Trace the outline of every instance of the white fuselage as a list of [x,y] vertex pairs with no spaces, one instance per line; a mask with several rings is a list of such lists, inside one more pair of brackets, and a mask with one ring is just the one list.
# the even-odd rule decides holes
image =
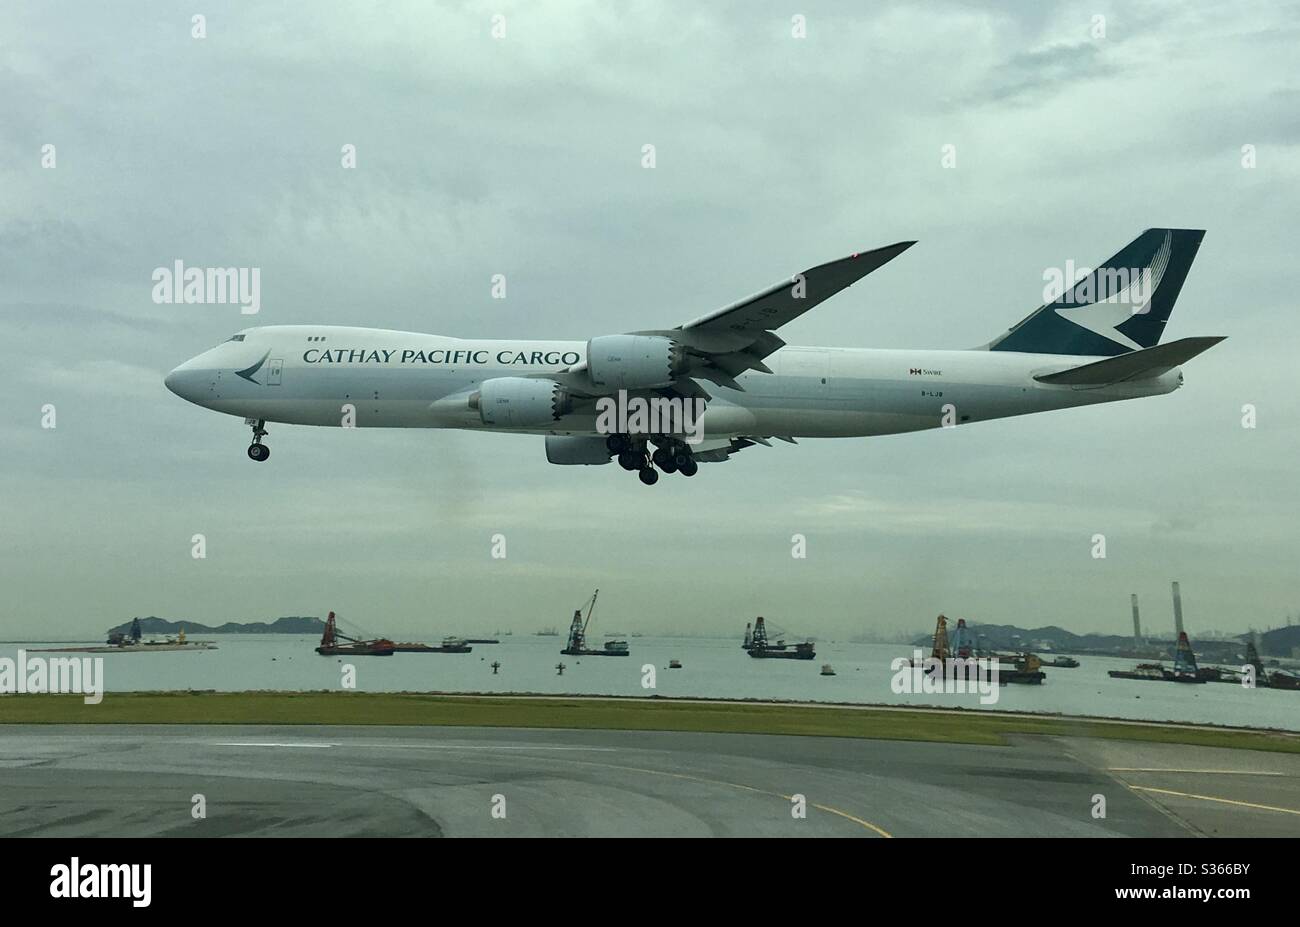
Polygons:
[[[469,398],[487,379],[551,374],[585,361],[585,341],[464,340],[433,335],[365,328],[302,325],[253,328],[183,364],[167,375],[166,385],[184,399],[220,412],[270,422],[325,426],[455,428],[570,435],[598,434],[594,411],[579,409],[544,427],[501,428],[484,425]],[[1154,378],[1099,387],[1048,385],[1034,380],[1035,375],[1064,370],[1099,358],[977,350],[854,349],[786,346],[765,359],[773,373],[747,372],[735,378],[742,391],[700,381],[712,396],[702,420],[705,438],[744,436],[839,437],[884,435],[1171,392],[1182,383],[1177,368]]]

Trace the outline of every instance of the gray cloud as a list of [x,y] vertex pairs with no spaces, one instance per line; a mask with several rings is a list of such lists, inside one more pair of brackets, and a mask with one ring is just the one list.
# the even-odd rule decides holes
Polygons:
[[[190,39],[189,14],[147,3],[6,8],[0,84],[8,106],[0,132],[0,364],[6,372],[0,465],[0,636],[84,636],[137,613],[215,620],[336,611],[403,636],[434,627],[529,629],[559,623],[596,585],[625,628],[734,631],[756,613],[822,635],[929,626],[938,610],[988,620],[1124,632],[1130,591],[1142,593],[1155,623],[1170,579],[1181,579],[1190,621],[1231,631],[1272,623],[1294,607],[1297,423],[1294,222],[1298,201],[1293,27],[1283,7],[1255,6],[1241,30],[1214,4],[1161,3],[1108,12],[1107,39],[1088,40],[1091,7],[1029,3],[987,10],[964,4],[833,4],[808,10],[808,39],[789,39],[789,11],[758,6],[535,4],[510,12],[506,40],[489,38],[490,5],[366,4],[207,4],[208,39]],[[794,344],[965,347],[984,343],[1039,303],[1042,267],[1095,262],[1151,224],[1209,228],[1168,335],[1227,334],[1230,340],[1188,366],[1188,386],[1173,396],[917,435],[760,448],[648,491],[615,468],[550,468],[538,439],[439,432],[353,432],[272,426],[275,461],[257,468],[244,459],[245,426],[171,397],[160,377],[178,362],[247,325],[322,321],[485,337],[570,338],[680,323],[830,257],[908,237],[921,242],[900,260],[781,332]],[[150,271],[174,261],[262,267],[263,312],[251,320],[233,307],[154,305]],[[509,300],[489,299],[491,274],[508,275]],[[808,535],[808,560],[790,558],[791,534]],[[341,145],[357,145],[358,170],[339,169]],[[192,534],[208,536],[208,560],[189,558]],[[1259,428],[1240,428],[1242,404],[1258,405]],[[493,533],[508,537],[506,561],[488,557]],[[1259,167],[1242,170],[1240,147],[1259,145]],[[1107,560],[1089,556],[1093,533],[1108,535]],[[658,168],[639,168],[642,144],[657,145]],[[42,404],[57,406],[58,429],[40,429]],[[939,168],[943,144],[957,146],[957,170]],[[45,143],[57,145],[58,168],[40,169]]]

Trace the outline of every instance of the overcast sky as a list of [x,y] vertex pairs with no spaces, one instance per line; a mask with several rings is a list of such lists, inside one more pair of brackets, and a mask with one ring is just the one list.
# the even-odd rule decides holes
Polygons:
[[[823,638],[930,628],[937,612],[983,621],[1127,633],[1132,591],[1153,631],[1171,628],[1169,580],[1181,579],[1188,630],[1265,628],[1298,611],[1297,222],[1300,215],[1300,16],[1290,3],[873,3],[200,3],[6,3],[0,14],[0,356],[5,398],[0,416],[0,638],[89,638],[136,614],[219,622],[337,611],[371,629],[402,636],[561,625],[598,584],[608,629],[739,633],[754,614]],[[162,386],[167,370],[250,324],[327,323],[425,331],[460,337],[575,339],[681,323],[818,263],[907,238],[920,243],[885,268],[780,331],[792,345],[964,348],[985,343],[1041,303],[1044,268],[1097,263],[1152,225],[1208,229],[1165,336],[1228,335],[1229,340],[1186,366],[1186,387],[1169,396],[908,435],[760,447],[648,488],[617,467],[551,467],[540,438],[418,430],[360,431],[270,425],[271,461],[251,463],[243,421],[185,403]],[[175,262],[261,268],[261,313],[250,318],[233,305],[155,305],[151,272]],[[793,533],[807,535],[808,559],[791,558]],[[490,298],[496,273],[507,277],[508,299]],[[490,557],[495,533],[507,537],[507,559]],[[191,557],[193,534],[206,535],[207,558]],[[1257,428],[1242,428],[1242,405],[1257,407]],[[1107,536],[1107,558],[1092,558],[1096,533]],[[346,144],[356,145],[356,169],[340,166]],[[806,39],[791,36],[795,14],[806,16]],[[206,38],[194,38],[193,12],[205,15]],[[655,145],[656,167],[642,168],[643,145]],[[955,145],[956,168],[942,167],[943,145]]]

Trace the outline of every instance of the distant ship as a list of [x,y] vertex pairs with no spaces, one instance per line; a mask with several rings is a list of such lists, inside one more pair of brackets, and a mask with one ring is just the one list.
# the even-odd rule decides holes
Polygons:
[[216,644],[210,641],[191,641],[187,639],[184,629],[180,628],[177,635],[151,639],[142,641],[139,619],[134,618],[129,636],[118,633],[109,635],[107,642],[108,646],[101,648],[94,648],[92,652],[150,652],[216,650]]
[[535,636],[551,637],[552,636],[559,636],[559,633],[556,627],[551,626],[535,632]]
[[158,638],[142,641],[139,619],[135,618],[129,634],[118,632],[111,633],[103,646],[37,649],[30,652],[124,653],[133,652],[194,652],[218,649],[217,645],[210,641],[192,641],[187,639],[183,628],[173,637]]
[[[947,628],[947,617],[941,614],[937,617],[930,660],[938,662],[929,665],[945,668],[938,671],[944,672],[951,660],[977,660],[970,631],[967,627],[964,619],[958,619],[958,624],[950,640]],[[1021,653],[1012,655],[996,655],[986,658],[997,665],[997,680],[1000,685],[1011,683],[1026,685],[1041,685],[1047,676],[1041,669],[1042,661],[1034,653]],[[917,661],[909,660],[914,667]],[[967,663],[967,674],[971,664]],[[926,672],[933,671],[927,667]]]
[[401,653],[468,653],[472,652],[471,642],[461,638],[449,637],[443,639],[440,647],[422,643],[398,643],[394,645],[394,652]]
[[1198,669],[1194,653],[1185,632],[1180,632],[1176,646],[1173,670],[1165,668],[1161,663],[1150,663],[1138,664],[1132,671],[1114,670],[1108,671],[1108,675],[1113,678],[1154,681],[1169,681],[1182,683],[1203,684],[1214,674],[1204,673]]

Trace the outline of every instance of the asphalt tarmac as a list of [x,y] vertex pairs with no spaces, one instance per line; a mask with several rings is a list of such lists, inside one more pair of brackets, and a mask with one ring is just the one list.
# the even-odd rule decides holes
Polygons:
[[888,836],[1300,836],[1300,755],[1061,737],[1019,737],[1000,747],[774,735],[444,727],[116,726],[0,726],[0,836],[827,836],[881,838]]

